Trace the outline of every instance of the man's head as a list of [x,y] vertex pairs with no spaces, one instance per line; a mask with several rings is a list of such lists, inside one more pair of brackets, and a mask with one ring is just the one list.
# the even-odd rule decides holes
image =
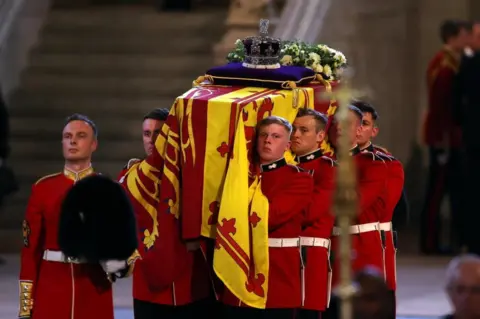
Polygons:
[[357,107],[363,114],[361,125],[361,130],[359,135],[357,138],[358,146],[362,149],[367,146],[371,140],[377,136],[379,129],[376,123],[378,118],[378,114],[375,109],[372,105],[366,102],[357,100],[352,102],[352,105]]
[[354,313],[354,319],[369,319],[373,318],[380,319],[384,319],[395,318],[395,303],[393,295],[389,291],[386,285],[382,274],[375,269],[366,268],[355,275],[355,280],[359,290],[353,299]]
[[469,24],[468,27],[469,34],[468,37],[468,47],[475,51],[480,51],[480,21],[476,21],[474,22]]
[[480,318],[480,257],[475,255],[464,255],[455,258],[448,264],[446,275],[447,284],[446,289],[456,315],[460,318]]
[[143,119],[142,132],[144,149],[147,156],[151,154],[153,150],[156,139],[160,133],[161,129],[169,114],[169,110],[165,108],[159,108],[152,111],[145,115]]
[[98,132],[95,123],[86,116],[79,114],[73,114],[66,119],[62,135],[63,154],[66,161],[71,163],[80,162],[85,162],[91,160],[92,153],[96,150],[98,142],[97,139]]
[[257,143],[256,147],[259,159],[261,164],[273,162],[283,157],[285,152],[290,148],[290,136],[292,132],[292,126],[286,119],[276,116],[270,116],[260,121],[257,125]]
[[468,23],[463,21],[453,20],[446,20],[441,24],[440,29],[440,36],[444,44],[447,45],[457,52],[462,52],[468,44],[469,40]]
[[320,143],[325,139],[325,128],[328,120],[326,116],[319,112],[312,109],[303,108],[298,111],[297,116],[293,123],[293,130],[291,138],[291,148],[294,153],[301,156],[314,151],[319,148]]
[[[349,105],[348,115],[349,119],[349,125],[348,129],[346,133],[348,136],[352,146],[357,145],[357,139],[361,132],[361,125],[363,114],[356,106]],[[337,137],[341,137],[343,133],[341,128],[337,119],[336,118],[334,123],[336,126],[336,133]],[[336,137],[332,139],[336,143]]]

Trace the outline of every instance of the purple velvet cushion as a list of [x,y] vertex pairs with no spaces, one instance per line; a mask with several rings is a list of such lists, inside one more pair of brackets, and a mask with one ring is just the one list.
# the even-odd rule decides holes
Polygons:
[[264,87],[278,89],[285,89],[288,82],[294,82],[298,86],[305,85],[315,79],[315,72],[312,70],[304,67],[290,66],[282,66],[277,69],[256,69],[243,67],[241,63],[230,63],[225,65],[212,68],[208,70],[206,74],[212,77],[215,85],[243,86]]

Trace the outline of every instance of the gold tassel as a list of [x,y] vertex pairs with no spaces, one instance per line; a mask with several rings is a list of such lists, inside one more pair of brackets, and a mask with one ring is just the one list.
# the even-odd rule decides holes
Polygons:
[[207,81],[211,83],[208,84],[212,85],[214,82],[214,80],[212,76],[208,75],[203,75],[205,76],[200,76],[195,80],[193,82],[193,87],[201,86],[203,82]]

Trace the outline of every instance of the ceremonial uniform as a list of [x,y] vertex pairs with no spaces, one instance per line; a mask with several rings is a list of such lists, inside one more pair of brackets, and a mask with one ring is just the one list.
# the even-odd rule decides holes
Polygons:
[[[352,266],[354,273],[368,266],[372,266],[384,274],[384,250],[381,235],[379,222],[383,217],[385,213],[387,197],[386,191],[388,171],[383,159],[371,152],[362,152],[357,146],[351,150],[351,154],[354,158],[357,171],[357,180],[359,200],[359,205],[357,217],[349,232],[352,236]],[[333,268],[333,285],[339,283],[339,270],[340,264],[338,258],[338,250],[340,230],[335,226],[332,234]]]
[[263,193],[269,200],[269,214],[268,218],[269,238],[269,259],[268,288],[266,309],[246,308],[228,289],[223,296],[223,303],[234,307],[227,307],[227,318],[270,318],[293,318],[295,308],[301,307],[301,280],[300,276],[301,262],[299,251],[300,237],[302,233],[302,226],[305,220],[304,215],[311,201],[313,189],[313,179],[309,174],[297,167],[288,165],[283,158],[273,163],[261,165],[261,189]]
[[314,313],[307,311],[302,311],[301,318],[308,318],[310,315],[318,317],[317,311],[324,311],[328,306],[330,297],[331,279],[331,272],[329,259],[330,243],[330,238],[334,223],[334,217],[331,211],[334,188],[335,188],[335,162],[330,158],[322,155],[322,150],[317,150],[313,152],[302,156],[296,156],[296,161],[300,167],[306,170],[313,171],[314,183],[314,200],[306,216],[300,240],[304,265],[304,278],[302,278],[302,289],[303,295],[302,308],[315,311]]
[[[172,214],[171,216],[168,233],[164,230],[163,234],[170,236],[174,243],[173,251],[167,251],[160,247],[165,239],[162,235],[162,242],[155,242],[152,247],[146,238],[146,234],[152,232],[154,221],[151,215],[140,202],[130,193],[137,219],[138,233],[140,241],[139,252],[143,259],[137,261],[133,276],[133,293],[135,318],[139,319],[170,318],[192,318],[199,312],[212,311],[213,302],[211,298],[212,292],[210,272],[206,259],[206,246],[203,241],[199,249],[192,251],[187,251],[185,244],[181,241],[178,222]],[[119,181],[128,191],[129,189],[126,178],[129,171],[139,169],[141,159],[131,159],[119,175]],[[176,268],[169,274],[165,270],[165,263],[169,269],[171,264]],[[139,175],[140,179],[146,179],[145,175]],[[144,180],[144,184],[150,182]]]
[[107,275],[100,265],[87,263],[81,260],[73,260],[66,257],[59,249],[57,236],[61,205],[64,198],[75,182],[94,173],[93,169],[89,168],[80,172],[74,172],[66,168],[63,172],[47,176],[39,180],[32,188],[32,193],[28,203],[23,229],[24,246],[21,253],[20,286],[20,318],[45,319],[62,318],[81,319],[97,319],[114,318],[111,282],[107,279]]
[[370,144],[364,151],[369,152],[373,152],[384,160],[388,170],[387,189],[387,199],[385,203],[385,213],[380,219],[380,228],[384,242],[385,252],[385,273],[387,286],[391,290],[396,290],[396,244],[397,240],[396,235],[392,228],[392,221],[394,210],[402,195],[404,183],[404,173],[402,163],[382,149]]
[[429,148],[429,172],[424,207],[422,212],[421,229],[421,250],[426,253],[436,253],[452,247],[440,247],[440,234],[444,228],[452,229],[450,225],[442,225],[440,215],[441,204],[447,192],[450,196],[451,211],[458,212],[462,210],[462,172],[463,168],[461,151],[462,141],[460,125],[456,124],[452,116],[454,111],[453,90],[454,79],[458,70],[459,64],[458,58],[454,52],[448,48],[442,48],[433,58],[429,64],[427,71],[428,101],[428,110],[424,125],[424,142]]

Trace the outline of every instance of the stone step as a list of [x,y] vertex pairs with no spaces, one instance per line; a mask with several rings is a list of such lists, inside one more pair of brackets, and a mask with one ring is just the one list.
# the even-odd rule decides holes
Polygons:
[[[113,54],[117,53],[130,54],[153,54],[158,57],[167,57],[172,55],[189,54],[211,54],[211,43],[204,38],[193,35],[189,37],[173,37],[167,35],[149,34],[139,34],[129,37],[119,34],[118,38],[113,35],[104,36],[96,34],[90,35],[83,35],[72,37],[54,33],[45,33],[40,44],[34,50],[35,54],[37,52],[46,54],[51,53],[88,54],[92,53]],[[168,42],[168,48],[164,45]]]
[[84,112],[93,117],[108,116],[109,119],[122,118],[128,117],[134,119],[138,119],[139,123],[145,114],[154,109],[159,107],[170,108],[176,98],[157,98],[141,97],[137,99],[133,98],[102,97],[86,96],[73,97],[59,92],[56,94],[40,94],[36,95],[30,94],[16,94],[13,99],[12,103],[12,107],[9,111],[11,117],[41,117],[50,114],[56,114],[59,116],[67,116],[71,114]]
[[192,87],[192,77],[177,77],[166,79],[158,77],[140,77],[132,76],[123,78],[108,75],[104,76],[96,75],[68,76],[52,74],[32,74],[27,72],[23,78],[22,82],[22,86],[26,91],[35,92],[44,92],[50,94],[54,94],[60,91],[66,94],[74,93],[81,94],[96,94],[109,96],[113,95],[115,96],[153,94],[165,96],[173,94],[179,95],[181,93],[174,93],[184,91]]
[[136,32],[149,30],[173,35],[186,30],[200,33],[203,31],[201,27],[216,28],[214,21],[218,21],[218,24],[223,26],[225,14],[225,10],[211,10],[204,12],[184,13],[186,12],[176,12],[160,13],[151,8],[103,8],[95,7],[97,8],[91,8],[71,10],[52,10],[50,13],[44,28],[45,33],[53,30],[66,33],[74,32],[95,33],[108,33],[122,32],[128,34]]
[[[64,124],[64,116],[55,114],[51,114],[48,118],[44,117],[14,117],[10,118],[11,138],[13,141],[29,139],[34,139],[40,141],[48,140],[60,142],[62,129]],[[93,117],[91,119],[97,124],[99,132],[99,141],[103,140],[107,143],[111,140],[121,141],[128,140],[139,140],[141,136],[141,119],[137,118],[128,118],[120,120],[112,120],[107,117],[101,117],[97,118]],[[58,144],[58,149],[60,152],[60,144]]]
[[46,54],[37,54],[32,55],[26,74],[33,72],[52,73],[62,75],[62,74],[83,75],[103,73],[107,73],[112,75],[141,75],[156,76],[160,78],[167,78],[173,75],[177,76],[195,74],[189,81],[186,88],[190,86],[192,82],[196,77],[204,74],[212,65],[212,57],[202,55],[195,57],[194,55],[188,56],[172,56],[163,58],[152,54],[76,54],[72,53]]

